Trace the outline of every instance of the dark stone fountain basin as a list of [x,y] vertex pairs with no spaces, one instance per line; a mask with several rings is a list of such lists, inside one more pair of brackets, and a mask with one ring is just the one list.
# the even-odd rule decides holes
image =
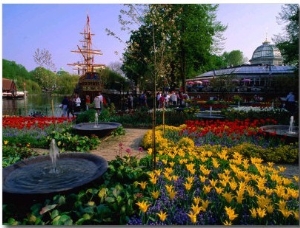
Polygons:
[[298,141],[299,135],[299,128],[296,126],[294,126],[292,131],[290,133],[289,128],[291,126],[287,125],[266,125],[261,127],[261,130],[268,134],[268,136],[272,137],[276,136],[285,138],[286,143],[293,143]]
[[292,132],[289,132],[289,125],[266,125],[261,127],[261,129],[265,132],[282,136],[286,136],[291,137],[298,138],[299,134],[299,132],[298,127],[294,126]]
[[3,192],[9,195],[37,195],[64,192],[80,187],[96,180],[104,174],[107,169],[108,165],[107,161],[102,157],[91,154],[75,152],[69,153],[60,153],[57,162],[57,173],[52,173],[49,171],[53,169],[51,160],[49,156],[39,156],[21,161],[3,169],[3,178],[2,182]]
[[220,114],[215,114],[211,113],[213,114],[207,113],[197,113],[194,115],[198,118],[203,119],[223,119],[226,117]]
[[123,126],[119,123],[113,122],[101,122],[97,124],[93,123],[80,123],[73,126],[73,131],[74,129],[75,133],[80,135],[87,136],[95,135],[99,137],[103,137],[109,135],[112,131],[121,126]]

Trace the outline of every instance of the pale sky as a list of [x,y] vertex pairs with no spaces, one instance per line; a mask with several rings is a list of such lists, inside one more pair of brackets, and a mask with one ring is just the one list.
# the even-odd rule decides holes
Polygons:
[[[125,43],[129,38],[129,34],[121,30],[118,20],[119,11],[125,7],[121,4],[110,4],[106,3],[98,4],[84,4],[75,2],[71,4],[30,4],[18,3],[10,4],[9,1],[2,4],[2,58],[15,62],[22,65],[29,71],[34,70],[37,66],[33,59],[34,52],[39,48],[48,50],[52,55],[52,59],[58,71],[61,68],[71,73],[76,73],[68,63],[74,63],[81,60],[80,54],[71,53],[71,50],[76,50],[82,39],[80,32],[82,32],[86,22],[87,13],[90,18],[90,24],[92,32],[96,34],[93,37],[93,48],[102,50],[103,55],[95,58],[95,63],[100,63],[108,65],[114,62],[120,62],[125,44],[120,43],[116,38],[107,35],[104,29],[108,28],[112,30],[120,36]],[[229,26],[223,36],[226,38],[224,51],[241,50],[245,56],[250,60],[254,51],[266,38],[273,43],[271,40],[275,34],[282,33],[283,26],[278,24],[276,18],[281,11],[281,7],[284,3],[259,3],[251,4],[228,3],[224,4],[219,4],[219,9],[217,12],[217,20]]]

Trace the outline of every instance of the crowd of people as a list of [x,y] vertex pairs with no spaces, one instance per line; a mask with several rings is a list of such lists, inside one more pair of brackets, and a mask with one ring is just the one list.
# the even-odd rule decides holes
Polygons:
[[[81,112],[81,103],[82,103],[81,99],[78,94],[77,95],[76,93],[71,96],[64,96],[60,106],[62,110],[62,117],[65,117],[70,118],[70,114],[74,117],[79,113]],[[102,107],[103,109],[104,98],[100,91],[98,94],[93,100],[93,104],[94,108],[98,114],[99,116],[101,112]],[[85,109],[88,110],[91,104],[91,99],[89,95],[86,95],[85,100]]]
[[182,106],[186,105],[186,100],[190,99],[189,98],[188,94],[181,92],[174,92],[176,91],[169,92],[165,92],[163,93],[159,91],[156,95],[157,107],[158,108],[162,108],[167,107],[171,105],[177,105]]

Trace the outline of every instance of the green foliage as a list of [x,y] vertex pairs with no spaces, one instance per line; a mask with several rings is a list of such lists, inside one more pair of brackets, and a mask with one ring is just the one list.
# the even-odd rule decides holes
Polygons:
[[13,164],[19,161],[33,156],[37,156],[38,154],[29,147],[25,147],[10,143],[10,144],[3,145],[2,150],[2,166],[3,168]]
[[244,62],[243,63],[244,58],[243,53],[239,50],[234,50],[232,51],[228,53],[229,52],[224,52],[222,55],[223,59],[224,58],[226,65],[223,67],[231,66],[235,66],[243,64]]
[[72,134],[70,129],[65,129],[61,131],[60,132],[56,131],[51,132],[47,137],[48,145],[52,141],[50,140],[55,139],[58,146],[61,150],[62,152],[65,151],[87,152],[91,150],[96,148],[99,144],[100,143],[100,139],[96,136],[92,136],[90,137],[77,135]]
[[[178,86],[180,82],[184,84],[185,77],[189,78],[200,72],[210,69],[216,61],[211,54],[212,49],[218,50],[218,41],[222,40],[222,32],[227,28],[219,22],[215,20],[215,14],[218,6],[206,4],[187,4],[185,5],[177,4],[171,5],[152,5],[147,8],[143,18],[143,22],[137,31],[133,32],[130,38],[129,47],[124,54],[124,64],[122,68],[126,75],[144,86],[150,86],[145,84],[146,79],[153,81],[153,72],[157,72],[158,75],[164,75],[164,78],[169,80],[174,83],[172,87]],[[154,61],[153,47],[156,48],[157,57],[159,57],[159,61]],[[129,16],[132,16],[132,11],[129,10]],[[139,81],[142,74],[143,80]],[[158,84],[163,83],[158,81]]]
[[124,128],[122,127],[124,126],[120,126],[118,127],[114,130],[113,130],[111,134],[114,136],[125,135],[126,132]]
[[62,72],[59,76],[56,77],[57,79],[56,83],[57,87],[55,90],[55,93],[60,94],[72,94],[76,85],[78,82],[78,76],[74,75],[70,75],[70,74],[66,72]]
[[[142,165],[149,164],[150,157],[145,157],[140,160],[135,157],[126,156],[122,158],[118,157],[114,160],[109,162],[108,170],[102,177],[101,185],[95,182],[92,186],[87,187],[78,192],[65,195],[55,195],[52,199],[48,199],[43,202],[37,202],[30,207],[19,207],[17,208],[10,204],[4,205],[3,222],[6,225],[44,225],[48,224],[55,225],[113,225],[127,224],[129,217],[138,212],[135,205],[141,194],[141,190],[137,187],[137,183],[147,180],[148,175],[146,174],[145,169],[151,169]],[[13,217],[16,212],[18,213],[18,217]]]
[[275,36],[275,43],[276,45],[280,50],[284,58],[284,62],[287,64],[296,65],[294,66],[299,67],[299,5],[297,4],[286,4],[282,7],[282,11],[279,14],[278,21],[285,24],[285,33],[283,37],[281,34]]
[[95,115],[96,111],[93,109],[89,109],[89,110],[82,112],[76,117],[76,123],[79,124],[77,123],[82,123],[86,122],[87,123],[91,122],[95,122]]
[[4,78],[12,79],[16,79],[16,81],[19,81],[19,79],[26,80],[32,79],[31,78],[29,73],[23,65],[19,64],[16,63],[16,62],[3,59],[2,60],[2,73]]
[[46,69],[42,67],[37,67],[32,73],[34,79],[39,85],[42,89],[42,90],[46,92],[50,92],[54,91],[55,87],[56,79],[57,75],[51,71]]
[[284,110],[264,110],[266,111],[261,110],[260,112],[254,111],[246,111],[248,112],[230,109],[223,109],[222,111],[221,109],[221,114],[225,116],[226,119],[231,120],[243,120],[248,119],[252,120],[257,119],[272,119],[276,120],[278,124],[283,124],[285,125],[289,123],[289,119],[290,117],[288,113]]

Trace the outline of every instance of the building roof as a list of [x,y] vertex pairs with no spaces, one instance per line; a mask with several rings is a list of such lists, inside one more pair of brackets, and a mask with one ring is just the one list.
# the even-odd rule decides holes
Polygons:
[[240,66],[232,67],[218,70],[214,70],[206,72],[200,75],[196,76],[196,78],[211,77],[215,76],[230,75],[242,76],[247,75],[251,75],[255,76],[262,75],[274,75],[293,74],[295,70],[295,67],[291,66],[284,66],[264,65],[242,65]]
[[9,91],[13,89],[16,89],[16,86],[13,80],[8,79],[4,78],[2,78],[2,91]]

